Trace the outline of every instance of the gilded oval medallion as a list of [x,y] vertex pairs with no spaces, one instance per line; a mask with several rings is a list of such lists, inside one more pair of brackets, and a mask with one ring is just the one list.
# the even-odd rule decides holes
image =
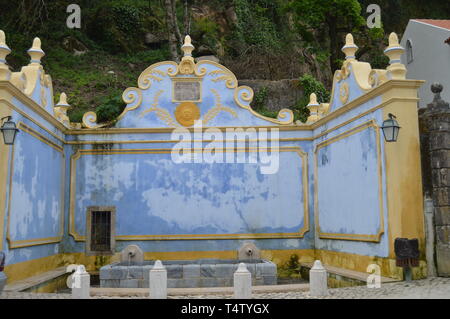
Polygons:
[[192,102],[183,102],[179,104],[175,110],[175,117],[178,122],[182,125],[186,127],[189,127],[193,125],[195,121],[199,119],[200,117],[200,110],[196,104]]
[[343,83],[340,88],[339,97],[342,104],[344,104],[348,101],[349,95],[349,87],[348,83]]

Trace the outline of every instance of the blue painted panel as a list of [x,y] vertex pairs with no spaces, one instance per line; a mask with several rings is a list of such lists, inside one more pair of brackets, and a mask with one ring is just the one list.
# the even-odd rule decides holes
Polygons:
[[12,240],[25,240],[46,238],[60,236],[62,204],[61,200],[63,191],[62,178],[62,167],[63,163],[62,154],[53,148],[27,133],[23,131],[17,135],[14,147],[14,168],[12,182],[12,190],[10,207],[10,235]]
[[104,155],[83,155],[77,161],[76,182],[75,219],[77,232],[82,236],[85,232],[85,216],[87,206],[117,206],[117,235],[237,234],[242,233],[289,233],[298,232],[303,226],[303,217],[302,164],[300,156],[295,152],[281,152],[280,156],[279,171],[275,174],[262,175],[257,164],[227,164],[223,163],[205,164],[175,164],[172,160],[170,154],[126,154]]
[[364,130],[330,144],[319,149],[317,153],[318,169],[318,178],[317,182],[319,209],[319,216],[321,232],[326,233],[359,234],[376,235],[380,227],[379,174],[377,157],[376,134],[374,128],[368,128]]

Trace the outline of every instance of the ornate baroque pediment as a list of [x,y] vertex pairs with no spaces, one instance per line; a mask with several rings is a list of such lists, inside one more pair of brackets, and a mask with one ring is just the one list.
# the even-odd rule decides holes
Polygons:
[[[142,72],[138,79],[138,86],[127,88],[122,95],[123,101],[127,104],[123,112],[118,118],[116,127],[125,128],[143,128],[192,127],[197,120],[201,120],[203,126],[213,127],[246,126],[292,125],[294,117],[292,111],[287,109],[280,110],[277,119],[263,116],[253,110],[250,105],[254,94],[252,89],[247,86],[239,86],[236,76],[228,69],[222,65],[212,61],[206,60],[195,63],[192,53],[194,47],[189,36],[186,36],[182,49],[185,54],[179,64],[172,61],[160,62],[152,65]],[[87,112],[83,118],[83,125],[89,128],[101,127],[96,121],[96,116],[94,112]]]

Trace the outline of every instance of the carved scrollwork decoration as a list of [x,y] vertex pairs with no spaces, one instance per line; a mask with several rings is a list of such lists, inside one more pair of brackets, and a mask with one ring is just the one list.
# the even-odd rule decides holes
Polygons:
[[220,69],[218,70],[214,70],[208,73],[209,76],[214,77],[211,81],[216,82],[224,81],[227,88],[228,88],[232,89],[237,87],[237,80],[235,76],[231,72],[227,70]]
[[204,115],[203,120],[203,124],[205,125],[211,121],[222,111],[224,111],[230,113],[233,117],[237,118],[237,113],[232,109],[226,106],[222,105],[221,98],[219,94],[216,89],[211,89],[211,91],[214,95],[216,100],[215,107],[212,108]]
[[153,102],[150,106],[150,107],[142,111],[139,115],[140,119],[141,118],[147,114],[147,113],[154,112],[160,120],[170,127],[178,127],[179,125],[176,121],[171,115],[168,111],[162,108],[158,107],[159,99],[164,90],[160,90],[155,93],[153,100]]
[[83,126],[89,128],[95,128],[100,126],[97,123],[97,116],[95,112],[89,111],[91,112],[87,112],[83,115],[82,122]]
[[348,61],[344,61],[341,70],[337,71],[336,75],[336,79],[338,83],[348,78],[351,72],[350,68],[350,64]]
[[342,83],[340,87],[339,94],[340,101],[344,104],[347,103],[347,102],[349,98],[349,87],[348,83]]
[[373,69],[369,74],[368,82],[371,87],[373,88],[378,86],[384,83],[388,80],[387,77],[387,71],[385,70],[377,70]]
[[292,111],[288,109],[284,109],[280,110],[276,119],[264,116],[256,112],[251,108],[250,104],[253,98],[254,94],[253,90],[247,86],[240,86],[235,89],[234,96],[235,101],[240,107],[245,109],[249,111],[254,115],[260,118],[270,122],[282,125],[289,125],[293,124],[294,119],[294,115]]

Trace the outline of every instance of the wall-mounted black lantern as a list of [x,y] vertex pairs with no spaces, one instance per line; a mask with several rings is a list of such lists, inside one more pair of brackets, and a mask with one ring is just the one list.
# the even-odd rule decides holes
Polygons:
[[2,118],[0,121],[6,120],[3,123],[2,127],[0,129],[3,135],[4,143],[7,145],[13,145],[15,140],[16,135],[19,130],[16,128],[16,124],[11,120],[13,118],[9,116]]
[[389,115],[388,113],[389,119],[385,120],[381,128],[383,132],[386,142],[396,142],[399,132],[400,127],[397,121],[395,120],[396,118],[393,114],[389,113]]

